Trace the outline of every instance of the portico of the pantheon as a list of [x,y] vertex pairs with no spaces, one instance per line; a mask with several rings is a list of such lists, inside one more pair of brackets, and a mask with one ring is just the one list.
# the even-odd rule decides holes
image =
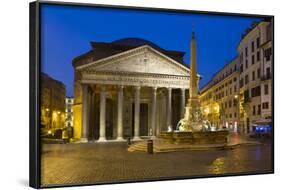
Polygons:
[[88,52],[75,58],[73,64],[75,72],[74,81],[74,104],[73,108],[74,126],[74,138],[78,139],[82,142],[95,141],[99,142],[108,141],[118,141],[123,140],[129,137],[135,140],[148,137],[158,136],[162,131],[166,131],[170,128],[175,128],[178,121],[183,117],[185,105],[188,98],[189,80],[189,76],[190,70],[183,60],[184,52],[165,50],[156,45],[151,42],[141,39],[133,38],[126,38],[109,43],[95,42],[91,42],[92,49]]

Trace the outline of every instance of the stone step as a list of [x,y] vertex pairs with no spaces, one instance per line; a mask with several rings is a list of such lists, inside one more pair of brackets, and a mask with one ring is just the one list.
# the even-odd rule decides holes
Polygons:
[[[135,143],[131,145],[130,146],[128,149],[129,152],[136,152],[134,151],[143,152],[147,152],[147,142],[145,141],[141,142]],[[154,144],[153,149],[153,150],[155,153],[160,152],[160,151]]]

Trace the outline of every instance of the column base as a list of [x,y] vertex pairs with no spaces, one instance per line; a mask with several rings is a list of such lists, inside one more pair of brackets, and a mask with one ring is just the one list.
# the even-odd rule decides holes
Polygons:
[[127,141],[122,137],[117,137],[116,141]]
[[158,138],[155,136],[152,136],[149,138],[154,140]]
[[104,137],[100,137],[97,142],[107,142],[106,138]]
[[134,136],[132,140],[135,141],[143,140],[138,136]]
[[76,142],[78,143],[88,143],[88,139],[86,138],[79,138],[81,139]]

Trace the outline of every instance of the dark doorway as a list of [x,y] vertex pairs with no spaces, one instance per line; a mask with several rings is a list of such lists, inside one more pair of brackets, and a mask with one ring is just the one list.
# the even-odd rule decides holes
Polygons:
[[[146,103],[140,103],[140,117],[139,115],[140,121],[140,136],[148,136],[148,104]],[[134,105],[136,104],[132,103],[132,132],[132,136],[134,136],[134,112],[135,114]]]
[[140,106],[140,136],[148,136],[148,104],[146,103],[141,103]]
[[113,139],[113,103],[111,99],[106,99],[106,139]]

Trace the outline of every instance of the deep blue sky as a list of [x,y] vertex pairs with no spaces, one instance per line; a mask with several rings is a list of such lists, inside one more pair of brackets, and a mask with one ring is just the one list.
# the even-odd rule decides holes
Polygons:
[[189,47],[192,29],[192,25],[194,25],[197,42],[197,58],[198,72],[204,77],[200,82],[201,87],[209,81],[214,73],[221,68],[229,60],[235,57],[237,53],[236,48],[238,44],[242,33],[250,26],[253,21],[260,20],[255,18],[232,16],[220,16],[197,14],[157,12],[138,10],[130,10],[106,8],[83,7],[50,5],[42,5],[41,16],[41,55],[42,71],[48,74],[52,77],[63,82],[66,86],[68,96],[73,96],[73,83],[74,71],[72,65],[72,59],[77,56],[90,50],[90,41],[106,42],[110,42],[121,38],[134,37],[142,38],[151,41],[156,44],[165,49],[182,51],[187,52],[185,58],[185,62],[189,63]]

